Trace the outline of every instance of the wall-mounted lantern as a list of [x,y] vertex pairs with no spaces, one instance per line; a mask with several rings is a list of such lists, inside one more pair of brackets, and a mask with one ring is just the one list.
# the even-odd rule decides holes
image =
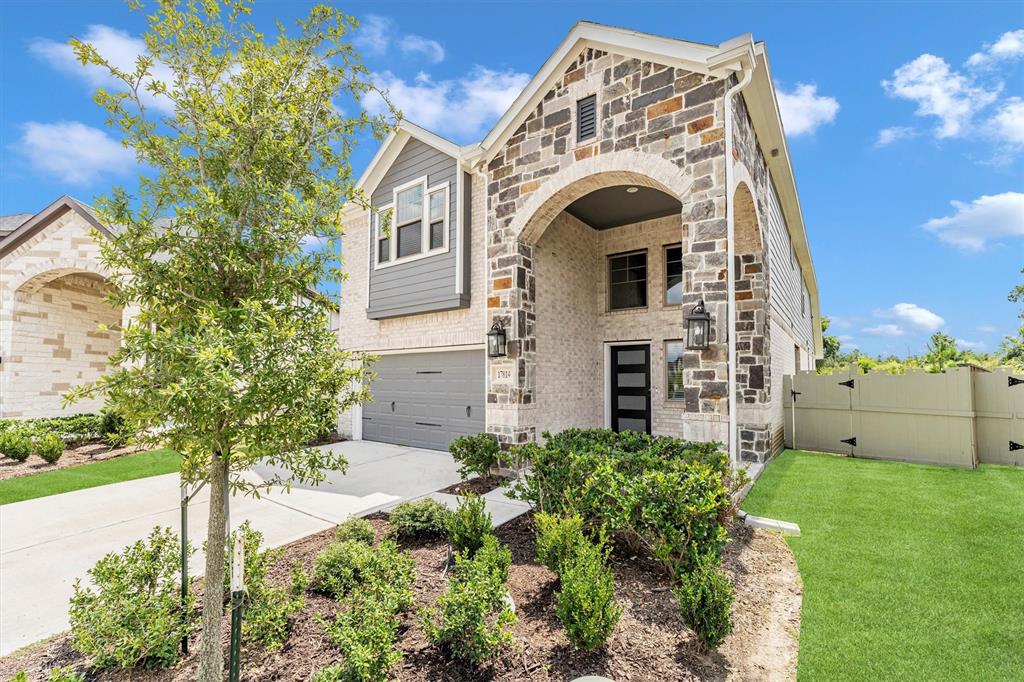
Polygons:
[[507,344],[506,333],[504,327],[500,321],[495,321],[487,335],[487,344],[489,357],[494,358],[507,356]]
[[691,311],[686,317],[687,329],[687,348],[695,350],[705,350],[709,348],[710,325],[711,315],[706,312],[704,302],[705,301],[701,300]]

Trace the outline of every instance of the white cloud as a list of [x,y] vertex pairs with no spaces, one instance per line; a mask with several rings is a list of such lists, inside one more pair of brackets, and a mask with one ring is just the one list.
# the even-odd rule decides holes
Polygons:
[[976,328],[978,332],[985,334],[993,334],[998,331],[997,327],[993,325],[980,325]]
[[991,119],[990,124],[995,135],[1012,145],[1024,148],[1024,101],[1019,97],[1010,97],[1001,103],[996,113]]
[[873,335],[894,337],[903,336],[905,333],[901,327],[895,324],[882,324],[877,326],[865,328],[862,332]]
[[856,342],[854,337],[850,335],[838,335],[836,338],[840,341],[841,347],[850,348],[858,348],[859,344]]
[[983,351],[986,347],[986,343],[983,341],[973,341],[958,338],[955,341],[958,347],[968,350],[975,351]]
[[986,44],[982,51],[972,54],[966,63],[969,67],[978,68],[988,67],[998,62],[1012,60],[1017,58],[1024,57],[1024,28],[1004,33],[994,44]]
[[388,18],[378,15],[370,14],[360,21],[360,25],[355,34],[354,43],[362,52],[377,56],[385,54],[392,41],[395,30],[394,22]]
[[879,131],[878,137],[875,144],[876,147],[882,147],[887,146],[897,141],[916,136],[917,132],[914,128],[906,126],[892,126]]
[[[479,138],[488,126],[504,112],[529,81],[529,75],[512,71],[497,71],[477,65],[469,73],[459,79],[435,81],[425,72],[421,72],[411,81],[407,81],[389,71],[373,75],[378,87],[388,91],[390,100],[408,120],[436,132],[449,135],[465,143]],[[366,107],[372,114],[384,112],[384,102],[378,97],[367,98]]]
[[433,63],[438,63],[444,60],[445,56],[445,51],[442,45],[437,41],[420,36],[411,34],[403,37],[399,44],[401,51],[406,54],[421,54]]
[[[93,65],[83,65],[77,60],[71,45],[37,37],[31,41],[29,47],[30,52],[58,70],[83,80],[93,88],[103,87],[122,91],[126,89],[122,83],[113,78],[105,68]],[[89,25],[81,40],[90,44],[115,67],[126,72],[134,72],[136,59],[147,50],[141,39],[121,30],[100,24]],[[165,96],[154,96],[147,92],[142,95],[145,103],[166,113],[173,112],[173,103]],[[150,69],[153,79],[170,84],[172,79],[171,70],[165,65],[157,61]]]
[[777,97],[786,133],[791,136],[796,136],[813,133],[821,125],[833,122],[840,108],[837,99],[817,94],[817,85],[798,83],[792,91],[788,92],[781,87],[777,88]]
[[50,124],[29,122],[22,126],[23,133],[17,148],[27,161],[38,170],[71,184],[87,184],[100,175],[107,174],[118,175],[129,171],[136,166],[135,155],[103,131],[75,121],[65,121]]
[[1001,87],[987,89],[974,83],[971,78],[953,69],[940,57],[926,53],[896,69],[893,74],[893,79],[883,81],[882,85],[890,95],[917,103],[916,116],[935,116],[941,121],[936,131],[937,138],[947,138],[960,135],[976,113],[997,99]]
[[924,229],[935,234],[940,240],[969,251],[979,251],[985,248],[988,243],[1006,237],[1017,237],[1024,236],[1024,192],[1005,192],[997,195],[984,195],[968,203],[955,200],[950,202],[954,210],[953,215],[929,220],[923,225]]

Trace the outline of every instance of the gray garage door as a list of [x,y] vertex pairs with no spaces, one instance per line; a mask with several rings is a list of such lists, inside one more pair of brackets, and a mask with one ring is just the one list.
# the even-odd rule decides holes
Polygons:
[[482,432],[485,427],[484,351],[455,351],[381,356],[374,368],[378,378],[369,386],[374,399],[363,407],[363,439],[446,451],[450,441],[458,436]]

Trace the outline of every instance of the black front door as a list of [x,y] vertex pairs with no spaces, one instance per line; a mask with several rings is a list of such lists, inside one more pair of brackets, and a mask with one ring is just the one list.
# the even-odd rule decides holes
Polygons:
[[650,433],[651,429],[650,393],[650,345],[635,345],[611,346],[611,427],[616,432],[627,430]]

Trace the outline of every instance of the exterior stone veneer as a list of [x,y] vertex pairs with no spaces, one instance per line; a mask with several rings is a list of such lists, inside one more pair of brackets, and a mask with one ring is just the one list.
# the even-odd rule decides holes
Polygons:
[[[684,377],[686,388],[684,437],[726,439],[728,389],[725,323],[727,309],[724,128],[725,80],[587,48],[573,62],[487,166],[487,239],[489,319],[504,322],[508,336],[508,358],[501,361],[512,366],[512,383],[488,386],[488,428],[507,444],[536,438],[537,313],[534,245],[553,218],[577,198],[604,186],[631,184],[653,187],[677,197],[682,205],[680,234],[684,255],[684,311],[703,298],[715,322],[708,351],[687,353]],[[597,137],[577,143],[574,120],[577,99],[596,94],[600,123]]]

